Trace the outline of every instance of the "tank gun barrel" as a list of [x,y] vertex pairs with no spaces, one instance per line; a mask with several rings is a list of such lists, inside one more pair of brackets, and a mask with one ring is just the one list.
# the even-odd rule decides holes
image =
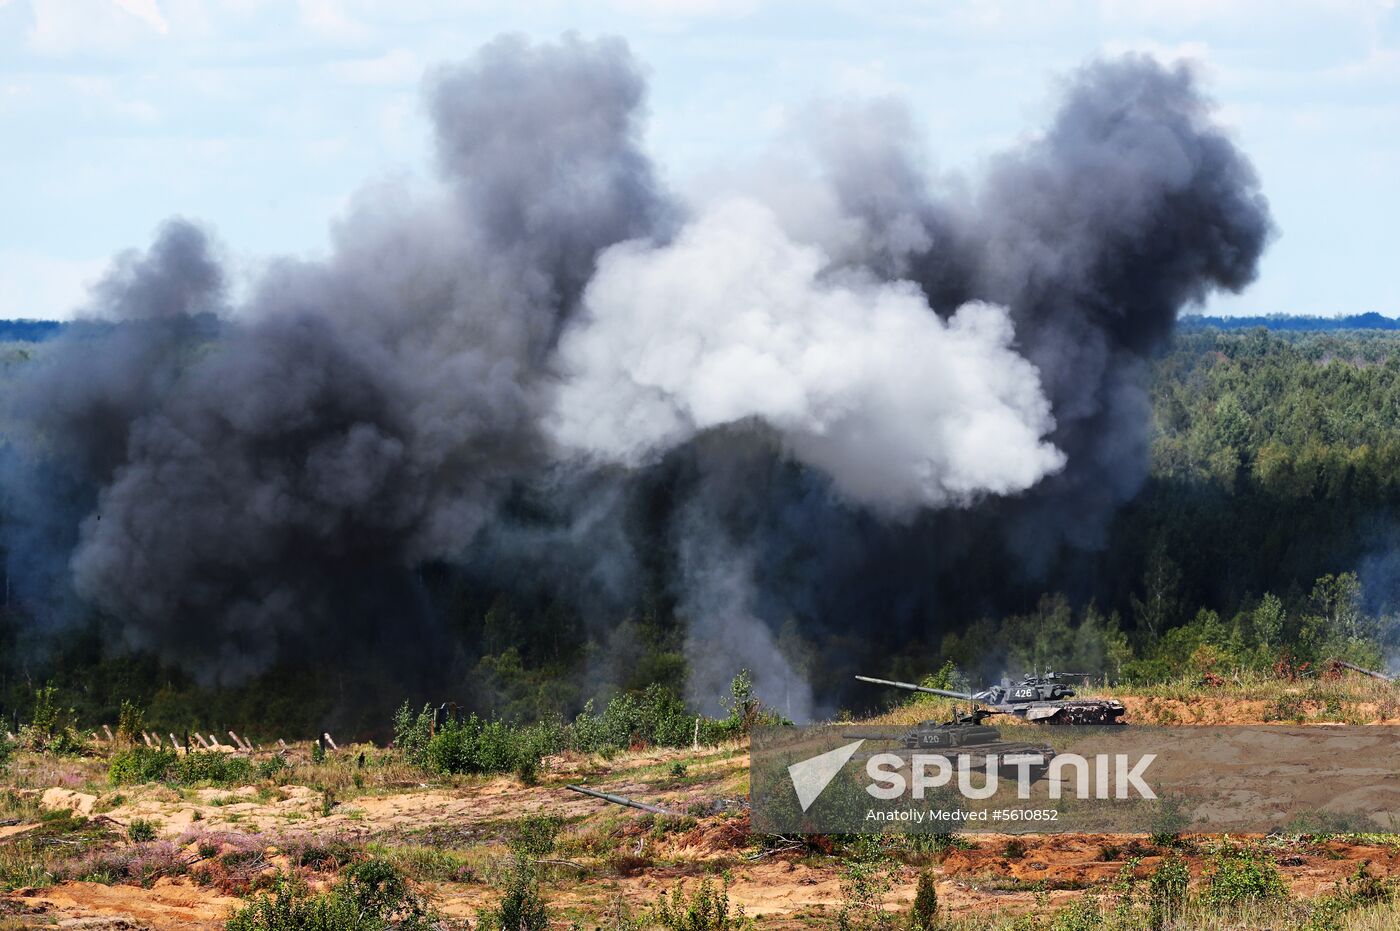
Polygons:
[[856,679],[864,682],[894,687],[967,701],[983,701],[984,699],[972,694],[923,686],[911,683],[857,675]]

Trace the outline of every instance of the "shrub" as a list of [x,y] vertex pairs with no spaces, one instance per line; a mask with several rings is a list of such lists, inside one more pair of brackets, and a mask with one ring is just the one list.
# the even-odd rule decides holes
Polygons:
[[510,844],[514,857],[514,863],[508,877],[505,892],[496,908],[484,910],[479,915],[482,929],[501,931],[547,931],[550,923],[549,911],[541,895],[538,859],[552,852],[562,821],[552,817],[529,817],[518,821]]
[[[253,765],[249,759],[215,751],[195,752],[180,756],[174,751],[138,746],[116,753],[109,764],[109,779],[115,785],[162,781],[188,785],[205,782],[226,786],[238,785],[250,780],[253,773]],[[258,766],[258,774],[268,779],[287,765],[277,757],[278,764],[265,761]]]
[[260,779],[274,779],[289,767],[285,759],[280,756],[273,756],[257,763],[257,774]]
[[934,879],[928,871],[922,871],[919,876],[915,898],[909,916],[909,931],[935,931],[937,924],[938,899]]
[[682,885],[678,883],[669,894],[663,892],[650,917],[652,921],[669,931],[735,931],[752,927],[752,923],[744,914],[742,908],[731,908],[728,894],[730,879],[726,873],[718,889],[709,877],[703,878],[693,894],[687,896]]
[[81,752],[84,743],[76,728],[74,709],[61,709],[57,704],[57,689],[50,684],[36,690],[34,712],[30,723],[22,726],[18,735],[18,742],[22,748],[41,753],[68,754]]
[[504,895],[495,909],[484,910],[479,914],[481,931],[548,931],[550,923],[549,911],[541,895],[538,871],[538,865],[530,861],[517,861],[510,873]]
[[460,721],[448,721],[429,739],[416,763],[433,772],[444,774],[465,774],[517,772],[527,781],[533,779],[544,751],[536,729],[516,727],[500,721],[484,721],[473,714]]
[[[873,848],[857,849],[842,863],[840,884],[842,903],[837,916],[837,928],[841,931],[868,931],[892,927],[892,915],[883,908],[884,900],[892,882],[888,872],[879,861],[879,850]],[[860,842],[867,840],[862,836]]]
[[155,824],[148,819],[134,818],[127,827],[128,838],[133,842],[143,842],[155,840],[157,832]]
[[1180,856],[1172,855],[1163,859],[1152,873],[1148,881],[1149,897],[1149,927],[1155,931],[1165,928],[1180,914],[1185,905],[1190,875],[1186,863]]
[[144,729],[145,713],[129,700],[123,700],[120,706],[116,736],[119,741],[135,744]]
[[226,786],[243,784],[250,780],[252,775],[252,763],[246,758],[215,751],[193,752],[177,758],[169,772],[168,779],[183,785],[189,785],[205,782]]
[[108,768],[109,781],[114,785],[136,784],[166,780],[169,772],[176,762],[177,756],[174,750],[159,750],[144,746],[136,746],[113,755]]
[[369,860],[347,869],[338,883],[327,892],[313,895],[304,882],[294,878],[281,878],[272,894],[259,896],[234,914],[226,925],[226,931],[389,931],[429,931],[437,920],[427,904],[410,889],[402,874],[382,860]]
[[1257,850],[1246,848],[1222,848],[1213,855],[1206,875],[1203,896],[1206,902],[1216,905],[1236,905],[1248,902],[1285,899],[1287,895],[1287,889],[1279,872],[1272,862]]

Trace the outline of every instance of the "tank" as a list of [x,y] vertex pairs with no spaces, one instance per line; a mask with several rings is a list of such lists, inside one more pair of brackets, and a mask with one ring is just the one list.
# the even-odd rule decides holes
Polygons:
[[1122,724],[1121,719],[1126,710],[1122,703],[1114,699],[1078,699],[1076,691],[1065,680],[1084,678],[1089,674],[1053,672],[1029,674],[1016,683],[1004,678],[999,685],[974,693],[968,693],[864,676],[855,676],[861,681],[943,696],[980,704],[990,710],[1011,714],[1033,723],[1080,725],[1099,725]]
[[[995,727],[984,723],[989,716],[1002,713],[986,709],[978,709],[965,714],[955,710],[951,721],[923,721],[907,729],[873,734],[866,730],[846,735],[870,740],[894,742],[898,746],[889,751],[898,754],[916,752],[931,752],[953,757],[970,756],[973,769],[985,769],[987,757],[995,755],[1001,760],[1025,755],[1041,757],[1041,762],[1030,769],[1033,782],[1043,777],[1056,751],[1049,745],[1022,741],[1006,741]],[[857,756],[867,758],[874,754],[866,753]]]

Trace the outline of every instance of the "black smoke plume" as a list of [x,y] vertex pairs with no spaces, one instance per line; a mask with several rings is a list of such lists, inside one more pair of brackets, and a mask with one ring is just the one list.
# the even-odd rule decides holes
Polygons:
[[996,557],[1021,568],[1047,565],[1063,545],[1098,546],[1107,520],[1144,480],[1148,418],[1143,372],[1183,306],[1249,283],[1271,227],[1251,166],[1214,122],[1189,70],[1135,57],[1089,65],[1071,80],[1051,126],[970,181],[927,175],[910,121],[892,104],[813,111],[807,134],[816,166],[794,202],[771,191],[685,208],[665,193],[638,142],[645,86],[624,42],[567,38],[544,46],[503,38],[427,81],[441,178],[436,186],[381,185],[363,192],[335,228],[328,260],[277,262],[242,303],[231,304],[215,246],[198,224],[170,220],[147,253],[120,256],[79,323],[16,376],[5,460],[6,556],[37,616],[54,626],[85,605],[117,620],[127,645],[193,664],[209,679],[235,682],[288,654],[359,640],[372,651],[442,641],[418,572],[427,563],[455,562],[478,585],[567,597],[592,624],[609,625],[650,597],[666,598],[688,621],[694,695],[712,697],[720,680],[744,662],[800,716],[808,712],[809,688],[779,640],[786,624],[847,664],[947,624],[947,578],[997,538]]

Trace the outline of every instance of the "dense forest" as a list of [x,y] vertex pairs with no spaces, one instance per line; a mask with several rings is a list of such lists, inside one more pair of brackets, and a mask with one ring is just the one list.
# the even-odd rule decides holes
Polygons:
[[[1194,324],[1182,328],[1151,374],[1154,429],[1150,477],[1138,495],[1118,513],[1102,548],[1065,550],[1035,572],[1009,572],[1006,558],[985,560],[981,543],[938,570],[949,593],[937,624],[880,637],[867,619],[824,637],[796,621],[778,625],[774,640],[794,667],[831,690],[817,705],[822,713],[875,706],[889,697],[845,684],[854,670],[916,679],[953,664],[958,678],[971,683],[1035,668],[1072,668],[1121,682],[1147,682],[1192,671],[1204,674],[1242,667],[1307,669],[1333,655],[1372,665],[1385,663],[1400,590],[1400,336],[1386,331],[1226,330]],[[420,671],[387,661],[348,663],[308,654],[230,688],[198,684],[209,678],[122,645],[119,619],[88,615],[56,637],[35,638],[26,605],[6,596],[0,629],[0,706],[7,721],[25,717],[36,690],[49,682],[83,722],[114,720],[123,698],[140,703],[157,729],[239,727],[259,736],[309,733],[328,724],[376,734],[403,700],[455,700],[485,716],[526,722],[575,713],[587,703],[659,683],[680,693],[687,674],[684,613],[662,591],[604,632],[583,624],[566,600],[524,585],[509,590],[484,584],[467,566],[425,565],[418,576],[450,644],[420,658]],[[431,667],[454,669],[450,687],[418,673]],[[785,696],[759,696],[782,709]]]

